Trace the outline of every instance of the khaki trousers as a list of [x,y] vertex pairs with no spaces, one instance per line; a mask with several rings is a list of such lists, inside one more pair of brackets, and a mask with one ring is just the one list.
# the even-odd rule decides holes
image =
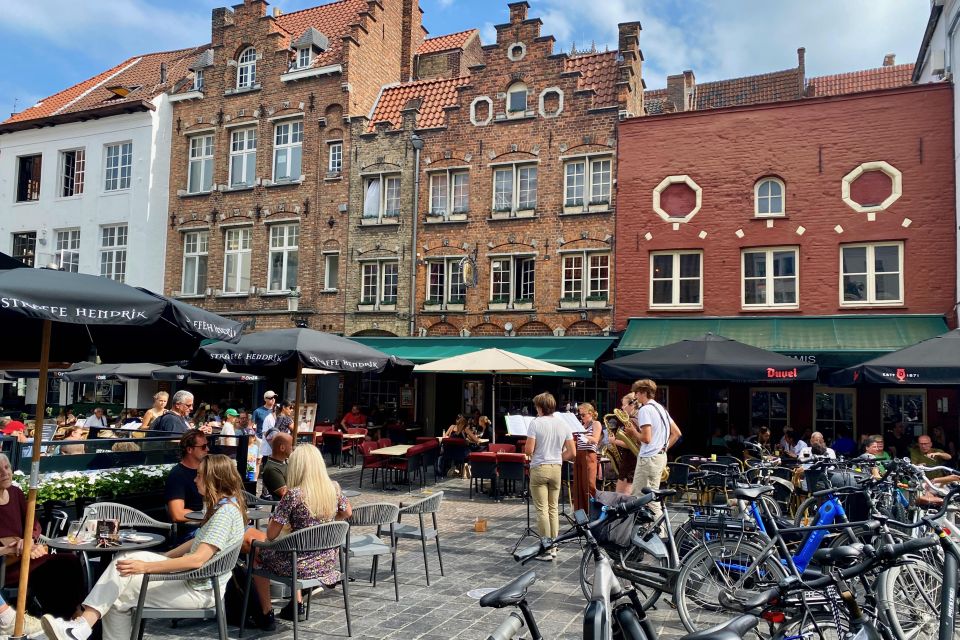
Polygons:
[[561,464],[544,464],[530,469],[530,492],[537,515],[537,528],[541,537],[557,538],[559,530],[559,499],[561,483]]
[[[634,475],[634,480],[632,490],[632,495],[641,495],[644,488],[658,489],[660,486],[661,477],[667,463],[667,457],[666,453],[659,453],[655,455],[647,457],[638,457]],[[653,501],[647,505],[657,518],[663,513],[659,502]]]

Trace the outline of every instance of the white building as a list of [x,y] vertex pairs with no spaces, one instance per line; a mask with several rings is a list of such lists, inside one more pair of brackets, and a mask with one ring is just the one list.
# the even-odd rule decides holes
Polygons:
[[[929,18],[914,70],[913,81],[917,83],[942,82],[947,81],[956,85],[954,75],[960,68],[960,0],[931,0]],[[960,99],[954,87],[954,125],[953,130],[955,154],[960,153],[960,130],[955,124],[960,121]],[[960,248],[960,196],[957,200],[957,241]],[[955,160],[956,182],[960,185],[960,165]],[[960,269],[958,269],[957,286],[960,292]]]
[[0,250],[40,268],[55,262],[61,269],[101,275],[162,293],[168,207],[170,147],[174,125],[167,91],[192,81],[191,67],[204,48],[140,55],[54,95],[0,123]]

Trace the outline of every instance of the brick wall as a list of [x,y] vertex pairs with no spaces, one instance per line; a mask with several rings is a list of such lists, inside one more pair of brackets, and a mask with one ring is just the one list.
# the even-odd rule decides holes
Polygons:
[[[623,329],[629,317],[654,314],[751,315],[769,311],[745,311],[741,305],[741,250],[752,247],[799,246],[799,309],[773,313],[825,314],[848,313],[951,313],[955,298],[956,236],[953,195],[952,88],[945,83],[824,99],[817,98],[781,104],[631,119],[620,123],[616,265],[618,290],[631,292],[615,299],[616,328]],[[839,287],[839,252],[842,244],[898,240],[904,247],[904,304],[882,307],[841,307]],[[703,249],[703,310],[658,312],[650,309],[650,252],[682,249]],[[871,216],[854,210],[841,200],[841,180],[862,163],[884,160],[902,173],[902,196],[886,210]],[[686,175],[702,188],[702,209],[687,223],[664,222],[653,210],[653,191],[665,176]],[[764,176],[778,176],[786,184],[786,217],[760,220],[754,216],[754,184]],[[877,191],[867,183],[865,192]]]

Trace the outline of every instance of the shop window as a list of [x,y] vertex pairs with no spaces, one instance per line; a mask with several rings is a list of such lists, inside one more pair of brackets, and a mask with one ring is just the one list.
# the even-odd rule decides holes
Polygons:
[[921,389],[908,391],[904,390],[883,390],[881,400],[881,417],[884,434],[892,432],[894,426],[898,423],[903,423],[906,433],[912,437],[924,433],[924,426],[926,422],[926,391]]
[[751,388],[750,393],[751,425],[751,433],[756,433],[759,428],[765,426],[771,429],[775,439],[779,437],[785,427],[789,425],[790,407],[790,389]]
[[853,436],[855,423],[855,392],[851,390],[816,388],[815,393],[815,430],[822,433],[828,445],[844,430]]

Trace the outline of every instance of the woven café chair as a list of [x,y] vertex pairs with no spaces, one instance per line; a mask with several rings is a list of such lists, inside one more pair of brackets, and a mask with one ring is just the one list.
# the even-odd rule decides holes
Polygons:
[[96,509],[96,519],[115,519],[119,521],[120,527],[143,527],[162,530],[169,534],[173,527],[171,523],[161,522],[134,508],[122,504],[110,502],[100,502],[91,504],[88,508]]
[[[395,591],[395,600],[399,602],[399,591],[397,570],[395,525],[398,519],[399,507],[391,503],[373,503],[364,505],[353,507],[351,516],[347,521],[351,526],[347,549],[348,556],[352,558],[363,557],[373,557],[370,578],[371,586],[376,587],[377,574],[379,555],[391,555],[391,571],[393,575]],[[376,533],[353,535],[353,527],[372,527],[377,526]],[[384,526],[389,526],[389,544],[383,540],[382,535]]]
[[[258,575],[288,586],[295,601],[297,590],[308,590],[325,585],[320,579],[302,579],[297,577],[298,554],[336,549],[339,555],[341,578],[340,583],[342,587],[348,636],[352,636],[348,588],[349,578],[349,556],[346,550],[350,525],[344,521],[334,521],[294,531],[288,535],[272,541],[253,541],[251,553],[258,549],[270,549],[276,552],[290,553],[292,570],[290,576],[275,574],[264,568],[256,568],[253,562],[249,562],[238,638],[242,636],[245,626],[249,597],[253,576]],[[297,640],[299,615],[294,614],[293,619],[293,639]],[[309,594],[305,593],[307,619],[309,619],[311,604]],[[294,605],[294,613],[298,609]]]
[[[133,615],[133,622],[131,640],[142,640],[146,619],[217,619],[219,640],[228,640],[225,611],[219,577],[231,572],[236,565],[241,545],[239,544],[231,548],[219,551],[198,569],[180,572],[143,575],[138,603]],[[211,580],[214,596],[214,606],[202,609],[182,609],[151,607],[145,607],[145,601],[149,582],[174,581]]]
[[[420,539],[423,553],[427,586],[430,586],[429,570],[426,543],[427,539],[432,539],[436,543],[441,575],[444,575],[441,551],[439,541],[437,514],[440,508],[444,492],[440,491],[406,506],[401,502],[398,517],[398,523],[395,528],[396,538]],[[399,522],[402,515],[417,515],[420,526]],[[429,513],[432,517],[433,528],[426,527],[424,515]]]
[[248,508],[255,507],[253,506],[267,507],[272,512],[274,508],[278,505],[280,501],[256,496],[245,490],[243,492],[245,501]]

